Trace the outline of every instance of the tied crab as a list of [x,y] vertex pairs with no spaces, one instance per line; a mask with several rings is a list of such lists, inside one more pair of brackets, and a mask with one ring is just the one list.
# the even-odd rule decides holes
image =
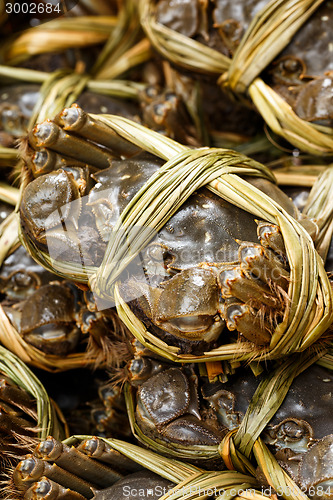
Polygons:
[[[263,77],[266,82],[287,101],[299,117],[310,122],[319,122],[331,127],[333,117],[332,96],[333,87],[332,74],[333,67],[331,55],[332,33],[329,27],[332,23],[333,11],[331,2],[323,2],[305,23],[299,29],[290,42],[268,67]],[[215,0],[208,2],[182,0],[171,4],[166,0],[159,0],[155,3],[154,12],[158,22],[227,56],[232,58],[237,50],[247,29],[253,20],[268,4],[267,0],[244,2],[243,1]],[[186,66],[187,61],[182,63]]]
[[[175,366],[152,356],[146,351],[145,355],[137,356],[127,365],[127,375],[131,389],[127,394],[129,416],[135,434],[140,441],[162,454],[194,461],[204,467],[211,464],[213,448],[228,431],[235,430],[240,426],[256,389],[259,381],[249,370],[240,370],[225,383],[218,381],[210,382],[207,377],[199,373],[196,365]],[[314,498],[332,498],[333,486],[333,425],[329,417],[333,405],[332,392],[333,377],[331,371],[319,365],[313,365],[294,380],[289,391],[282,404],[260,435],[281,465],[302,490]],[[258,469],[258,481],[263,480]],[[223,467],[221,459],[218,468]],[[218,462],[215,456],[215,469]],[[214,451],[218,457],[217,446]]]
[[[198,354],[214,346],[229,343],[235,330],[240,338],[261,346],[269,344],[272,333],[279,322],[288,303],[289,265],[280,228],[274,224],[256,220],[254,216],[215,195],[202,187],[184,203],[141,253],[141,257],[121,277],[120,294],[138,316],[155,335],[187,352]],[[102,122],[98,122],[74,104],[60,113],[54,121],[48,120],[36,126],[29,134],[29,145],[36,150],[67,157],[66,166],[38,177],[26,186],[20,209],[21,225],[24,235],[42,252],[48,251],[52,258],[85,266],[99,266],[113,228],[123,210],[138,191],[162,165],[162,161],[146,153],[133,154],[139,149],[120,138]],[[302,224],[315,238],[317,229],[314,222],[301,215],[288,197],[274,184],[267,179],[246,177],[247,181],[269,196]],[[76,160],[86,163],[88,167],[73,165]],[[119,154],[128,155],[128,159],[119,159]]]
[[107,357],[114,359],[121,358],[124,330],[123,326],[116,320],[116,316],[112,310],[102,315],[97,309],[92,296],[88,291],[84,292],[68,281],[62,280],[39,265],[30,257],[24,248],[20,246],[6,258],[0,272],[0,281],[2,293],[1,308],[24,341],[38,350],[48,355],[62,356],[70,353],[87,351],[87,357],[93,355],[97,364],[104,362]]

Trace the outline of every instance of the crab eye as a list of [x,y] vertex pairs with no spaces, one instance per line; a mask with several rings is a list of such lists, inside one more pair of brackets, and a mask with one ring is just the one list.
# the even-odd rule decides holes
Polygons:
[[281,425],[279,434],[280,434],[290,439],[295,440],[299,440],[303,438],[306,432],[304,427],[301,424],[291,420],[287,421]]
[[175,94],[171,92],[167,92],[165,95],[165,100],[168,101],[176,102],[177,101],[177,97],[176,94]]
[[285,70],[286,71],[290,73],[295,73],[296,71],[303,70],[299,61],[294,59],[288,59],[284,61],[283,62],[283,67]]
[[186,317],[177,318],[170,320],[170,323],[180,330],[185,332],[196,331],[203,331],[210,327],[213,323],[213,318],[209,316],[190,316]]
[[13,277],[13,284],[19,288],[27,288],[36,285],[36,280],[30,275],[23,272],[17,272]]
[[154,108],[154,112],[156,116],[164,116],[165,114],[165,105],[163,104],[155,104]]

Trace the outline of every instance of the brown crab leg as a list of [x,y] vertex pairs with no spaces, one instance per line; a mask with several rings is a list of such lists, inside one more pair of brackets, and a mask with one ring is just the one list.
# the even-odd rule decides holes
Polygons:
[[248,340],[257,344],[257,345],[269,343],[271,336],[269,333],[268,325],[255,314],[253,309],[248,305],[231,300],[225,303],[225,316],[227,327],[230,331],[236,330],[242,334]]
[[4,431],[6,433],[16,434],[21,435],[33,437],[35,433],[32,428],[32,424],[26,420],[22,418],[12,415],[7,415],[0,410],[0,432]]
[[222,296],[225,298],[235,297],[243,302],[248,302],[249,299],[259,305],[263,304],[269,307],[277,307],[279,303],[278,299],[270,291],[269,287],[258,280],[247,278],[243,271],[238,265],[224,270],[220,273],[219,278]]
[[34,454],[39,458],[46,460],[52,460],[59,466],[64,468],[70,472],[78,475],[83,474],[85,480],[90,481],[99,487],[105,487],[110,486],[115,479],[114,471],[103,464],[93,461],[74,447],[70,447],[58,441],[51,436],[49,436],[46,440],[40,443],[37,447]]
[[35,411],[36,404],[34,400],[28,396],[26,392],[17,387],[13,386],[5,379],[0,379],[0,399],[21,409],[32,416],[36,416],[36,409]]
[[[116,450],[115,450],[107,443],[103,440],[96,437],[92,437],[84,441],[82,441],[78,447],[78,449],[88,456],[99,460],[112,466],[117,466],[118,469],[125,470],[128,472],[133,472],[143,469],[138,464],[123,455]],[[115,472],[115,481],[122,478],[124,475]]]
[[36,149],[43,148],[48,148],[61,154],[66,155],[77,160],[90,164],[99,168],[106,168],[110,166],[111,156],[112,155],[96,145],[88,142],[87,141],[66,133],[63,129],[50,120],[45,121],[36,125],[33,130],[29,133],[29,141],[32,147]]
[[82,495],[89,498],[92,496],[92,492],[91,488],[93,485],[88,483],[82,479],[62,469],[55,464],[49,464],[49,463],[31,455],[27,455],[16,467],[13,474],[13,478],[15,486],[22,491],[26,491],[31,485],[45,476],[49,479],[58,483],[67,488],[70,488],[76,491]]
[[285,246],[282,234],[278,225],[257,221],[257,233],[260,240],[261,245],[265,247],[269,247],[273,250],[279,255],[285,258],[286,254]]
[[33,176],[37,177],[58,169],[68,166],[68,165],[73,166],[84,167],[85,163],[72,159],[73,158],[64,157],[54,151],[47,149],[43,148],[35,152],[32,155],[28,160],[30,165]]
[[89,140],[94,141],[109,148],[118,155],[132,156],[140,151],[138,147],[133,145],[126,140],[122,138],[115,132],[104,124],[102,121],[91,118],[88,114],[81,109],[77,104],[73,104],[70,108],[66,108],[57,115],[55,122],[69,132],[79,133],[83,137]]
[[[24,500],[38,500],[42,499],[47,500],[86,500],[87,497],[83,496],[76,492],[66,488],[51,480],[44,476],[41,480],[31,486],[27,491],[24,496]],[[93,493],[91,493],[89,498],[93,498]]]
[[267,248],[265,248],[259,244],[244,242],[240,244],[239,251],[239,261],[244,272],[250,272],[266,283],[271,284],[275,284],[285,290],[288,288],[289,278],[289,272],[284,267],[276,256]]

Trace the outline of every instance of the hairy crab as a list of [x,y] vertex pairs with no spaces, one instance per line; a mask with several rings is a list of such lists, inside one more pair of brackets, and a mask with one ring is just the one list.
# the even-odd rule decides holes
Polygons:
[[[206,467],[211,461],[214,447],[228,431],[237,429],[242,421],[261,377],[257,378],[248,370],[239,371],[225,383],[209,381],[207,377],[199,374],[197,368],[192,365],[177,367],[159,359],[150,357],[147,352],[145,356],[136,356],[127,366],[129,383],[133,387],[127,394],[129,414],[134,434],[142,443],[164,454],[196,461]],[[266,442],[281,465],[301,488],[311,496],[331,498],[333,489],[333,425],[329,417],[333,402],[332,393],[333,376],[331,371],[318,365],[312,365],[294,380],[289,391],[282,404],[261,434],[262,439]],[[217,447],[214,451],[218,457]]]
[[26,343],[47,355],[60,356],[75,352],[83,352],[86,348],[89,355],[93,355],[97,364],[105,361],[106,357],[111,356],[114,360],[120,352],[116,345],[122,346],[124,330],[122,325],[118,330],[113,310],[103,315],[96,310],[96,306],[91,295],[77,288],[74,284],[64,280],[59,280],[57,276],[47,271],[33,260],[21,246],[6,258],[0,272],[0,281],[2,296],[1,309]]
[[[329,27],[332,22],[333,11],[330,2],[323,2],[306,22],[301,27],[290,42],[267,69],[269,73],[263,77],[292,107],[299,117],[307,121],[318,121],[330,126],[333,118],[332,97],[333,86],[332,79],[332,72],[333,68],[330,47],[332,43],[331,31]],[[155,9],[156,17],[158,22],[186,36],[194,39],[216,50],[229,57],[233,56],[237,49],[245,32],[253,19],[267,4],[268,0],[245,2],[241,1],[215,0],[209,3],[203,3],[198,0],[191,2],[184,0],[170,4],[167,0],[157,0]]]
[[[120,296],[151,331],[169,345],[177,346],[181,352],[199,354],[211,348],[244,339],[258,346],[269,346],[272,333],[281,321],[285,310],[289,306],[290,267],[280,226],[264,220],[257,221],[256,217],[204,188],[192,194],[124,272],[119,286]],[[114,227],[123,211],[150,179],[157,177],[162,161],[148,153],[133,154],[140,149],[134,143],[126,140],[101,121],[74,105],[60,113],[53,121],[49,120],[37,125],[29,134],[29,144],[33,149],[67,156],[66,167],[42,175],[28,184],[24,190],[20,211],[21,227],[33,253],[48,253],[52,262],[60,262],[58,273],[71,278],[61,262],[70,262],[79,270],[78,279],[86,282],[101,263]],[[300,228],[301,233],[307,228],[308,245],[313,246],[309,233],[315,238],[317,230],[315,223],[300,214],[289,198],[271,180],[271,172],[265,177],[247,177],[245,168],[243,175],[248,185],[254,187],[257,196],[263,193]],[[88,170],[71,163],[75,160],[89,164]],[[136,227],[133,231],[143,231],[149,228]],[[130,157],[122,160],[121,155]]]

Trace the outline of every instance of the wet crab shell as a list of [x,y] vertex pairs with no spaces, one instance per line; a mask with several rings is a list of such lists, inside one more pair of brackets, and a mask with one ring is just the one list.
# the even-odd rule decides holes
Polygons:
[[75,315],[77,307],[75,304],[75,296],[68,286],[59,283],[45,284],[39,288],[25,300],[10,307],[3,305],[3,310],[25,340],[25,341],[43,351],[50,354],[65,354],[74,350],[77,346],[81,336],[80,329],[76,326]]
[[0,280],[1,292],[5,297],[6,299],[15,300],[25,299],[36,290],[40,286],[55,278],[55,276],[36,263],[29,255],[23,247],[19,246],[13,253],[6,257],[0,271]]
[[163,455],[187,460],[202,467],[222,469],[224,466],[219,456],[217,448],[227,430],[224,426],[219,424],[217,418],[209,409],[200,396],[200,379],[193,368],[189,366],[181,368],[170,365],[162,360],[146,357],[136,357],[127,365],[129,382],[132,386],[131,391],[127,386],[126,397],[129,417],[134,434],[140,442]]

